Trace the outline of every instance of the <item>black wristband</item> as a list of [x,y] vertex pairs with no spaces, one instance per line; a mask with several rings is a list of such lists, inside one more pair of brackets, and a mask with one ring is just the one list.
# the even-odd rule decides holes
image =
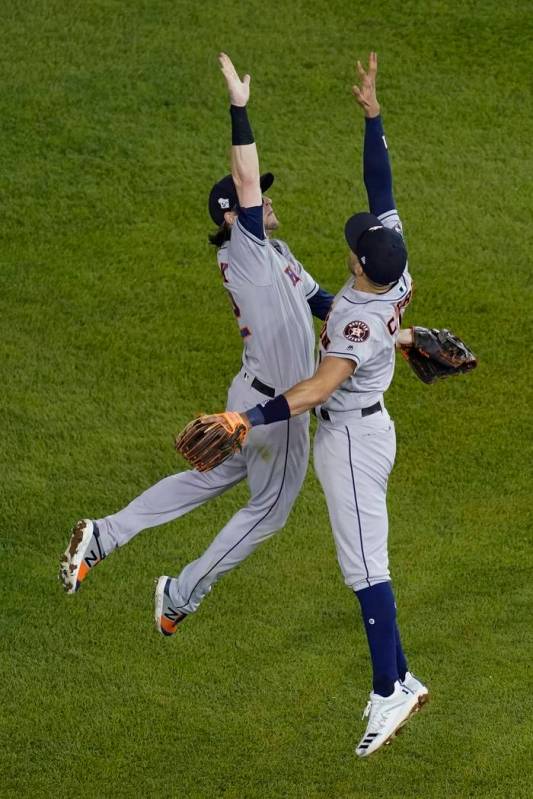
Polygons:
[[238,106],[230,105],[230,112],[232,123],[232,145],[246,145],[254,143],[254,138],[247,113],[246,106]]
[[260,406],[264,417],[264,423],[266,425],[289,419],[291,415],[290,407],[284,395],[281,394],[263,404],[265,405]]

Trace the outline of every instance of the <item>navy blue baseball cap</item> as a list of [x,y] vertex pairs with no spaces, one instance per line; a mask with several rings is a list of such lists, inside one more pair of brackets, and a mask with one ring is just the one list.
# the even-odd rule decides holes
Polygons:
[[407,262],[407,252],[402,235],[393,229],[385,227],[376,215],[368,213],[358,213],[349,218],[345,226],[345,238],[350,248],[357,256],[366,275],[374,282],[381,285],[385,285],[397,281],[404,272]]
[[[238,205],[238,198],[236,188],[233,179],[231,175],[227,175],[214,185],[210,192],[208,204],[209,212],[211,218],[215,224],[220,226],[224,220],[224,213],[233,209]],[[274,175],[271,173],[266,173],[260,176],[261,191],[264,192],[270,188],[274,181]]]

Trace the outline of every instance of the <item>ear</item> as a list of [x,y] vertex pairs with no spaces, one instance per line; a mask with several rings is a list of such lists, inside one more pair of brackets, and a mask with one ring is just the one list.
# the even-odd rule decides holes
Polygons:
[[226,211],[224,214],[224,220],[228,226],[232,226],[236,220],[238,215],[237,212],[233,211]]
[[361,264],[356,254],[350,248],[349,253],[349,257],[351,266],[351,270],[354,275],[359,276],[363,273],[363,269]]

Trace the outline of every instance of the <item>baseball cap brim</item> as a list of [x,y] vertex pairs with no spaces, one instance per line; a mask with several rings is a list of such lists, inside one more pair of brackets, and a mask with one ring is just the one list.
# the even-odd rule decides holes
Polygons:
[[351,250],[356,254],[359,240],[363,234],[373,227],[383,227],[382,223],[376,215],[369,213],[358,213],[349,218],[345,225],[345,238]]
[[261,191],[264,192],[268,190],[272,185],[274,181],[274,177],[273,173],[268,172],[261,175],[260,179],[260,183]]

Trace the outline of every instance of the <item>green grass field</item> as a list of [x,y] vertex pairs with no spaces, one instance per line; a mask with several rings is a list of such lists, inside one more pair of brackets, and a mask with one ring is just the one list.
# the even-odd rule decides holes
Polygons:
[[[531,795],[532,702],[526,674],[532,660],[529,490],[531,267],[531,96],[532,44],[531,3],[524,0],[364,2],[187,2],[179,0],[4,0],[0,8],[1,412],[1,611],[0,797],[176,797],[188,799],[329,799],[527,797]],[[73,521],[113,512],[158,478],[184,467],[172,450],[172,436],[194,413],[222,409],[227,385],[240,364],[240,339],[208,244],[207,194],[213,181],[228,170],[230,134],[225,87],[215,57],[221,48],[253,76],[250,112],[263,166],[277,174],[271,195],[282,223],[280,234],[322,285],[337,291],[345,277],[344,220],[365,204],[360,165],[363,122],[350,93],[354,61],[376,48],[380,56],[379,92],[417,293],[405,322],[452,327],[481,358],[473,375],[426,388],[400,363],[387,403],[397,425],[399,453],[390,484],[391,558],[404,642],[413,668],[430,686],[433,700],[390,748],[362,763],[353,753],[370,684],[370,667],[357,605],[339,576],[324,500],[311,468],[289,524],[241,567],[225,578],[174,640],[159,637],[152,626],[153,579],[194,559],[247,496],[243,486],[172,525],[146,532],[101,565],[75,597],[64,596],[55,574]]]

